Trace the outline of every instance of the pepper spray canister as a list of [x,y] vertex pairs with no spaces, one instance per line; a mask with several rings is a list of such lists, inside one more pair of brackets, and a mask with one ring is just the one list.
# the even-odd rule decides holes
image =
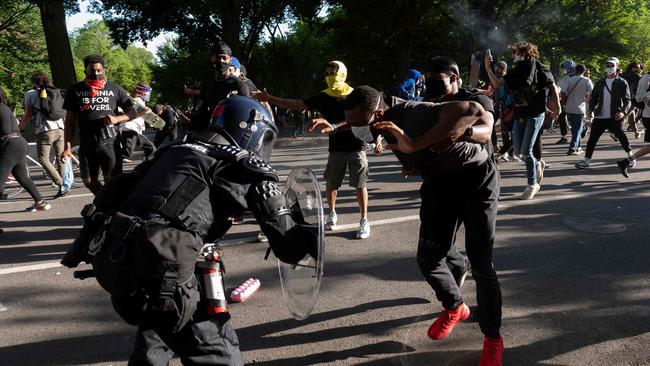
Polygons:
[[207,311],[208,315],[212,315],[228,312],[223,273],[223,266],[218,252],[214,251],[205,256],[205,260],[196,264],[200,269],[201,276],[203,284],[204,301],[207,306]]

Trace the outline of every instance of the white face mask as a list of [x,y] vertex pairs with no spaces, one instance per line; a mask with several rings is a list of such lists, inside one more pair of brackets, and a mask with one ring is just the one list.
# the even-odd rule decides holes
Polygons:
[[607,74],[610,75],[616,72],[616,68],[614,67],[608,67],[605,69]]
[[364,142],[371,142],[374,140],[373,135],[372,135],[370,126],[369,125],[367,126],[351,126],[351,130],[354,136],[360,140]]
[[[375,140],[371,132],[370,124],[374,121],[375,116],[373,111],[373,114],[371,118],[365,126],[350,126],[352,132],[355,137],[364,142],[371,142]],[[381,100],[381,96],[380,96],[374,109],[375,112],[378,108]]]

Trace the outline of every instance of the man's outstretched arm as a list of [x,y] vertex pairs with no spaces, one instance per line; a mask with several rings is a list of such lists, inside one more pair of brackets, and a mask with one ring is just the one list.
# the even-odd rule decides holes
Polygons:
[[[398,150],[406,153],[410,153],[428,148],[434,151],[444,150],[453,144],[465,139],[477,143],[489,143],[494,122],[492,114],[484,110],[482,106],[475,102],[449,102],[440,105],[441,110],[438,115],[439,120],[435,126],[419,137],[412,139],[405,135],[404,131],[391,122],[378,122],[375,127],[386,130],[396,137],[398,143],[389,145],[385,148]],[[467,135],[470,130],[472,135]]]
[[289,110],[300,111],[304,110],[308,108],[304,101],[300,99],[293,99],[281,98],[270,95],[265,89],[261,89],[263,90],[251,93],[252,97],[256,99],[261,102],[267,102]]

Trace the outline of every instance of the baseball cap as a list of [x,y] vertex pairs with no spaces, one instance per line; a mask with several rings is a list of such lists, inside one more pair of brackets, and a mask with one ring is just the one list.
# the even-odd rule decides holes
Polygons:
[[618,58],[614,57],[609,57],[606,62],[607,63],[614,63],[617,67],[620,63],[620,62]]
[[221,54],[225,54],[231,56],[232,56],[232,51],[230,47],[224,42],[223,41],[219,41],[219,43],[213,48],[212,53],[212,54],[216,55]]
[[428,72],[443,73],[454,74],[459,77],[459,69],[457,63],[453,59],[446,57],[434,57],[429,63],[426,71]]

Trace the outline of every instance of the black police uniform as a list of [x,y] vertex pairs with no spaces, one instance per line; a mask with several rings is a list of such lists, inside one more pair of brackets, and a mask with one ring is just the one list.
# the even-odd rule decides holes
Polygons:
[[[315,243],[315,237],[294,222],[277,185],[278,177],[271,167],[255,155],[233,145],[218,134],[213,132],[188,138],[181,142],[162,149],[120,209],[125,214],[136,216],[145,221],[147,240],[163,252],[166,245],[170,251],[179,246],[193,247],[197,253],[205,242],[211,242],[220,239],[230,227],[229,215],[247,208],[251,210],[267,237],[276,257],[286,262],[295,263],[307,254],[304,242]],[[200,303],[191,321],[178,332],[168,332],[153,328],[149,325],[141,325],[136,336],[135,349],[129,361],[129,365],[166,365],[176,352],[184,364],[201,365],[243,365],[239,350],[237,337],[229,322],[228,314],[209,317],[204,311],[204,306]],[[194,273],[178,273],[178,285],[185,284]],[[119,313],[119,304],[113,303]]]

